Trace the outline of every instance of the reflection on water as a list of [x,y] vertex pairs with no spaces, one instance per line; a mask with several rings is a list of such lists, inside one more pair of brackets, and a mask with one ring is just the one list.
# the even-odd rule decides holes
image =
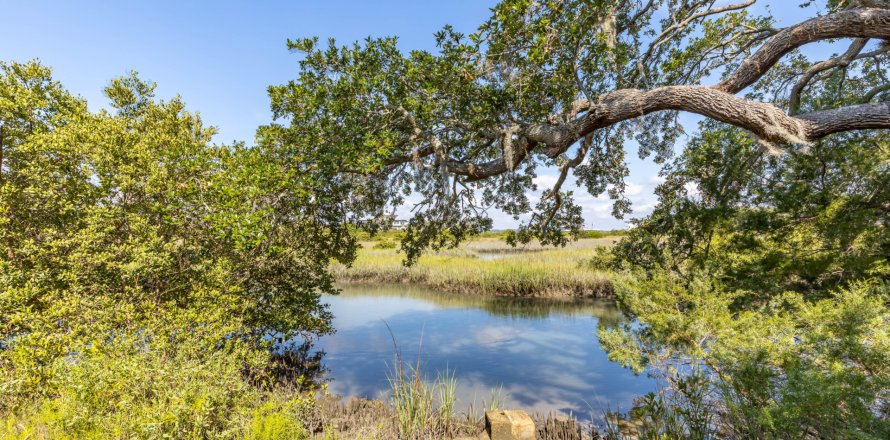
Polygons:
[[650,379],[633,374],[608,361],[596,338],[597,323],[616,326],[623,318],[613,304],[601,301],[577,303],[551,300],[469,296],[440,293],[411,286],[346,286],[341,295],[324,297],[334,315],[335,334],[321,338],[315,346],[326,353],[323,361],[330,374],[329,390],[339,395],[386,398],[388,391],[387,374],[394,358],[393,337],[406,361],[414,363],[419,355],[424,372],[434,379],[437,371],[454,371],[459,381],[458,406],[464,409],[475,402],[476,407],[489,398],[491,389],[501,386],[506,405],[540,413],[554,411],[586,418],[599,415],[606,409],[630,409],[634,397],[652,390],[654,384]]

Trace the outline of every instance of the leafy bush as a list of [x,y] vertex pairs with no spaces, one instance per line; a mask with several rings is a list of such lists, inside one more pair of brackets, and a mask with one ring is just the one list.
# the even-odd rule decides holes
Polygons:
[[301,420],[305,420],[312,404],[311,400],[301,399],[290,399],[283,402],[276,400],[270,400],[255,410],[251,419],[244,440],[301,440],[308,439],[309,435]]
[[262,393],[242,377],[244,363],[263,362],[260,354],[235,342],[222,349],[205,351],[198,345],[177,344],[162,348],[150,342],[144,336],[116,338],[109,342],[80,347],[79,352],[57,359],[52,366],[52,379],[43,389],[43,397],[34,401],[20,403],[13,414],[18,420],[11,434],[41,433],[44,438],[232,438],[242,429],[246,416],[243,412],[258,404],[263,397]]
[[347,230],[328,221],[329,214],[307,191],[321,183],[304,180],[282,155],[265,147],[211,146],[213,132],[177,98],[167,102],[153,100],[153,85],[133,75],[112,81],[105,90],[115,112],[90,113],[82,100],[72,96],[50,77],[50,70],[36,63],[0,63],[0,147],[3,153],[0,174],[0,308],[0,413],[12,437],[33,435],[45,437],[230,438],[239,436],[252,411],[267,398],[258,386],[269,383],[270,333],[284,339],[330,331],[330,315],[318,301],[320,293],[334,290],[326,268],[331,259],[349,261],[356,247]]
[[[612,359],[638,370],[648,367],[663,374],[676,386],[685,380],[682,371],[669,367],[679,365],[701,365],[710,389],[702,401],[720,418],[710,425],[711,435],[731,429],[738,438],[789,438],[803,431],[815,433],[824,438],[886,438],[890,433],[890,420],[883,411],[890,379],[890,285],[879,282],[861,282],[835,292],[828,298],[810,302],[798,293],[788,292],[776,297],[765,308],[734,313],[732,306],[735,295],[710,282],[696,281],[687,287],[668,276],[650,278],[636,277],[619,284],[618,290],[624,307],[634,315],[645,317],[645,326],[601,330],[600,339]],[[689,417],[691,405],[680,401],[668,413],[684,426],[702,427]]]
[[395,242],[388,240],[380,240],[374,244],[372,248],[380,250],[385,249],[394,249],[397,247]]
[[601,271],[608,271],[613,269],[617,263],[617,260],[610,247],[598,246],[594,249],[594,255],[589,259],[587,266],[591,269]]

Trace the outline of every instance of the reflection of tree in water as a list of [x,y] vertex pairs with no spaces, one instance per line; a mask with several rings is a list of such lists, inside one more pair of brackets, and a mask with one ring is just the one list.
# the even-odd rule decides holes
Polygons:
[[485,298],[480,308],[495,316],[499,316],[515,318],[546,318],[552,315],[565,316],[595,316],[603,325],[613,326],[626,320],[612,302],[588,300],[565,300],[534,298],[500,297]]
[[511,296],[492,296],[446,293],[420,287],[407,285],[348,285],[343,287],[341,295],[348,296],[397,297],[419,299],[441,307],[454,308],[474,308],[484,310],[493,316],[532,319],[543,319],[552,316],[592,316],[597,318],[601,324],[607,327],[613,327],[627,320],[613,302],[604,300],[555,299],[547,298],[530,298]]
[[314,350],[314,341],[310,339],[302,340],[298,338],[280,345],[272,354],[269,372],[277,383],[301,391],[316,389],[328,380],[325,376],[329,373],[329,369],[323,365],[322,360],[326,353],[322,350]]

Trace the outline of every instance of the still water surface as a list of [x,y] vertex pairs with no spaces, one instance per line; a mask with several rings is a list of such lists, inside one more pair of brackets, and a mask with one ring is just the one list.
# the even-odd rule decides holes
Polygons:
[[477,408],[490,399],[491,390],[499,387],[506,407],[518,407],[530,412],[572,414],[582,419],[597,418],[607,409],[627,411],[632,405],[632,398],[653,390],[654,382],[645,376],[637,376],[609,361],[596,340],[597,324],[616,325],[624,319],[612,303],[602,301],[577,303],[561,301],[471,296],[440,293],[417,287],[399,286],[345,286],[341,295],[324,297],[334,315],[335,334],[320,338],[316,346],[326,352],[323,362],[329,370],[329,391],[339,395],[386,399],[388,395],[387,373],[391,371],[395,352],[393,338],[407,363],[421,362],[421,370],[434,380],[437,371],[453,371],[458,380],[458,408],[464,411],[472,404]]

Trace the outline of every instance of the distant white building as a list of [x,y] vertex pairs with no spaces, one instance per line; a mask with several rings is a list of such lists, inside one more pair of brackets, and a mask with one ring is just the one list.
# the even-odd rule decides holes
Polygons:
[[408,220],[399,219],[394,215],[383,215],[379,217],[385,225],[392,229],[403,230],[407,228],[408,224]]
[[392,224],[392,228],[400,230],[402,230],[406,229],[408,225],[408,221],[403,219],[394,219]]

